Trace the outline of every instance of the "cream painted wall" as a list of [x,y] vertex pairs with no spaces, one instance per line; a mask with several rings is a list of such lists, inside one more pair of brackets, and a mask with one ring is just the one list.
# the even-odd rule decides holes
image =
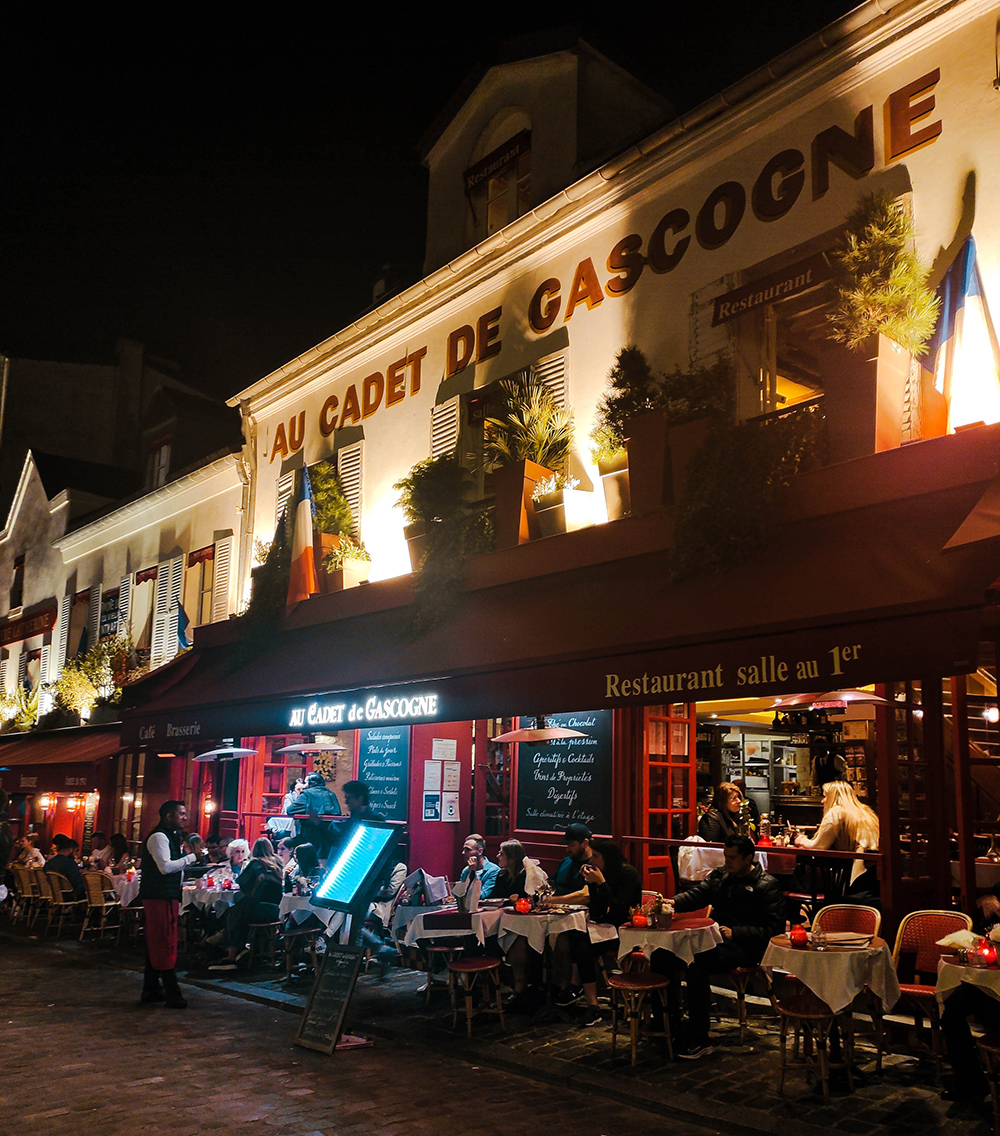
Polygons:
[[[1000,315],[1000,198],[990,190],[1000,179],[1000,94],[993,89],[996,8],[969,0],[925,22],[912,9],[894,21],[864,30],[805,75],[793,76],[610,181],[578,206],[553,206],[547,221],[515,222],[495,253],[462,258],[452,281],[423,296],[420,285],[389,305],[378,327],[331,350],[268,389],[244,392],[257,423],[255,535],[269,540],[274,530],[275,487],[282,460],[272,456],[277,428],[304,412],[306,463],[328,455],[333,438],[323,438],[318,423],[323,402],[333,394],[343,406],[347,389],[402,357],[424,348],[420,390],[365,417],[363,538],[373,556],[372,580],[409,571],[393,483],[429,453],[430,413],[445,370],[448,332],[500,306],[500,354],[475,367],[478,388],[547,353],[545,339],[528,328],[527,309],[536,288],[549,276],[561,280],[562,309],[551,330],[568,333],[568,371],[579,455],[589,462],[587,439],[608,369],[621,346],[636,342],[657,369],[689,364],[692,294],[839,225],[864,193],[886,187],[898,193],[911,187],[921,255],[929,266],[962,235],[963,194],[968,212],[970,172],[976,182],[974,226],[987,296]],[[616,242],[632,232],[641,235],[646,253],[650,234],[666,211],[683,207],[693,219],[713,188],[728,180],[740,182],[748,194],[746,213],[732,238],[721,249],[703,249],[694,238],[676,270],[658,276],[647,266],[633,289],[622,299],[606,295],[591,311],[581,303],[567,321],[566,302],[577,264],[590,257],[602,286],[608,280],[607,257]],[[813,201],[810,147],[816,133],[834,125],[851,132],[857,112],[873,107],[876,161],[872,171],[858,181],[831,165],[829,191]],[[913,128],[941,119],[941,134],[926,147],[887,161],[883,113],[888,95],[937,68],[933,111]],[[805,185],[793,208],[779,220],[761,221],[750,210],[749,191],[767,159],[789,147],[804,154]],[[595,521],[604,507],[595,494]]]

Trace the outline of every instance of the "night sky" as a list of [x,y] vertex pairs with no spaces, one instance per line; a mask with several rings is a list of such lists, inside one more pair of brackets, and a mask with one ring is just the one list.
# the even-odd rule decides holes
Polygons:
[[[340,329],[366,307],[383,262],[410,280],[420,277],[427,184],[417,144],[473,67],[506,38],[565,26],[527,10],[517,18],[506,5],[504,27],[455,5],[441,8],[453,16],[391,17],[387,8],[334,6],[339,22],[316,7],[292,4],[252,10],[247,6],[79,8],[70,18],[63,7],[33,6],[4,19],[3,141],[0,353],[16,357],[111,363],[118,334],[142,340],[150,354],[177,360],[187,381],[220,395],[232,394]],[[583,5],[563,10],[589,42],[654,85],[681,110],[689,109],[852,8],[835,0],[725,0],[683,5]]]

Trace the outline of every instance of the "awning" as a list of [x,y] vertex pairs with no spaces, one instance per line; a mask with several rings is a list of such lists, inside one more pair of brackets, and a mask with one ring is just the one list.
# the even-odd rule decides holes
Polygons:
[[34,733],[10,735],[0,738],[0,768],[26,765],[94,763],[113,755],[123,748],[120,738],[120,725],[116,723],[105,726],[75,727]]
[[[983,495],[986,479],[813,517],[803,512],[769,546],[727,574],[670,584],[666,542],[662,550],[490,585],[488,573],[497,562],[486,556],[469,567],[467,591],[453,616],[431,632],[415,639],[409,632],[410,577],[360,589],[357,603],[366,613],[281,632],[268,649],[242,662],[239,643],[202,648],[176,683],[123,716],[123,741],[179,748],[223,736],[306,732],[342,727],[593,709],[634,704],[746,696],[778,696],[805,690],[962,673],[975,669],[987,591],[1000,573],[1000,540],[981,540],[948,550],[944,547]],[[558,539],[609,541],[614,525]],[[305,615],[325,610],[347,601],[336,596],[309,601]],[[533,553],[514,549],[522,561]],[[913,459],[902,451],[899,465]]]

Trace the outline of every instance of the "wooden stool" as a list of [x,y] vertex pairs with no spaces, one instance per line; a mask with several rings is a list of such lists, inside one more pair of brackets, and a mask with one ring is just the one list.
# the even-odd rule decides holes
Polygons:
[[286,980],[290,980],[292,975],[292,965],[295,946],[297,941],[303,940],[304,946],[310,955],[314,975],[318,970],[318,962],[316,950],[316,939],[322,933],[318,928],[282,932],[281,937],[283,942],[285,957]]
[[978,1039],[977,1044],[989,1084],[993,1110],[994,1136],[1000,1136],[1000,1083],[1000,1033],[990,1032]]
[[615,1054],[618,1028],[618,996],[621,996],[629,1023],[631,1040],[631,1065],[636,1066],[641,1019],[646,998],[655,992],[659,994],[664,1018],[664,1031],[653,1031],[648,1025],[645,1031],[648,1036],[661,1036],[666,1038],[670,1059],[674,1056],[667,1008],[663,992],[668,988],[670,981],[666,975],[634,970],[628,973],[609,975],[607,981],[612,993],[612,1058]]
[[[830,1062],[827,1048],[830,1032],[838,1017],[827,1004],[810,992],[806,991],[777,1001],[776,1005],[780,1018],[780,1068],[778,1084],[778,1095],[783,1093],[784,1079],[787,1067],[787,1038],[789,1027],[794,1024],[796,1031],[801,1029],[803,1036],[803,1052],[807,1074],[814,1068],[819,1072],[824,1101],[829,1102],[829,1076]],[[843,1033],[844,1061],[849,1087],[853,1091],[852,1061],[853,1057],[853,1043],[850,1028],[844,1028]],[[813,1057],[813,1041],[817,1052]]]
[[744,1044],[747,1028],[746,991],[750,980],[758,975],[763,978],[771,1005],[776,1015],[778,1014],[777,1005],[773,990],[773,985],[767,972],[760,966],[738,967],[729,972],[736,988],[736,995],[740,1034],[740,1045]]
[[[440,958],[448,965],[463,953],[464,947],[460,945],[438,945],[432,944],[422,948],[427,957],[427,980],[425,994],[425,1006],[429,1006],[433,979],[433,970],[435,959]],[[450,987],[450,977],[447,985]]]
[[473,957],[453,960],[448,963],[449,979],[453,1018],[453,1029],[457,1027],[458,1013],[456,976],[460,977],[464,993],[468,1038],[472,1036],[473,1005],[472,1000],[473,990],[480,975],[488,975],[493,985],[496,999],[496,1009],[484,1005],[481,1012],[498,1014],[504,1031],[505,1026],[499,978],[500,960],[486,957]]
[[[281,921],[249,924],[250,940],[250,949],[248,959],[248,970],[252,970],[256,959],[262,960],[266,957],[273,968],[276,961],[276,949],[278,937],[283,925]],[[264,939],[264,944],[261,948],[261,939],[262,935]]]

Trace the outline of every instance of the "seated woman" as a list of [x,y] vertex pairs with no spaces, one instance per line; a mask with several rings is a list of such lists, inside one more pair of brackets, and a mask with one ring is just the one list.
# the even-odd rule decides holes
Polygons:
[[528,894],[526,881],[527,875],[525,864],[526,853],[520,841],[508,840],[500,844],[497,861],[500,871],[495,880],[491,898],[515,898]]
[[19,867],[41,869],[45,864],[45,858],[37,846],[38,838],[36,834],[30,834],[18,841],[19,849],[13,864]]
[[283,868],[283,878],[286,890],[290,891],[292,887],[292,881],[299,875],[299,869],[292,838],[288,837],[280,839],[276,848],[276,855]]
[[244,839],[234,839],[229,842],[225,849],[227,859],[223,862],[211,865],[209,873],[217,883],[229,878],[235,881],[244,869],[251,854],[249,843]]
[[698,822],[698,835],[708,843],[724,843],[728,837],[739,833],[739,816],[743,798],[738,786],[730,782],[721,782],[716,789],[711,804]]
[[282,890],[282,869],[269,839],[261,838],[254,843],[251,858],[238,877],[239,893],[226,915],[224,941],[227,948],[227,959],[208,968],[213,971],[235,971],[238,962],[247,952],[250,923],[278,922]]
[[[877,851],[880,834],[878,814],[859,800],[852,786],[847,781],[833,781],[823,786],[823,817],[814,837],[796,836],[795,846],[805,848],[860,852]],[[856,902],[869,903],[879,898],[879,887],[874,861],[866,869],[866,861],[854,860],[846,896]]]
[[119,875],[125,872],[131,859],[127,840],[122,833],[113,833],[109,839],[110,855],[105,870],[114,875]]
[[[642,885],[636,870],[626,862],[623,853],[612,840],[593,838],[590,843],[591,859],[580,868],[589,892],[589,920],[595,923],[609,924],[617,928],[628,919],[630,909],[641,903]],[[573,1000],[570,989],[570,963],[577,968],[587,1004],[580,1024],[585,1027],[600,1024],[601,1012],[597,1001],[596,960],[599,955],[617,953],[618,937],[593,944],[587,932],[571,931],[559,935],[553,953],[553,971],[562,978],[561,988],[555,999],[556,1004],[569,1005]]]

